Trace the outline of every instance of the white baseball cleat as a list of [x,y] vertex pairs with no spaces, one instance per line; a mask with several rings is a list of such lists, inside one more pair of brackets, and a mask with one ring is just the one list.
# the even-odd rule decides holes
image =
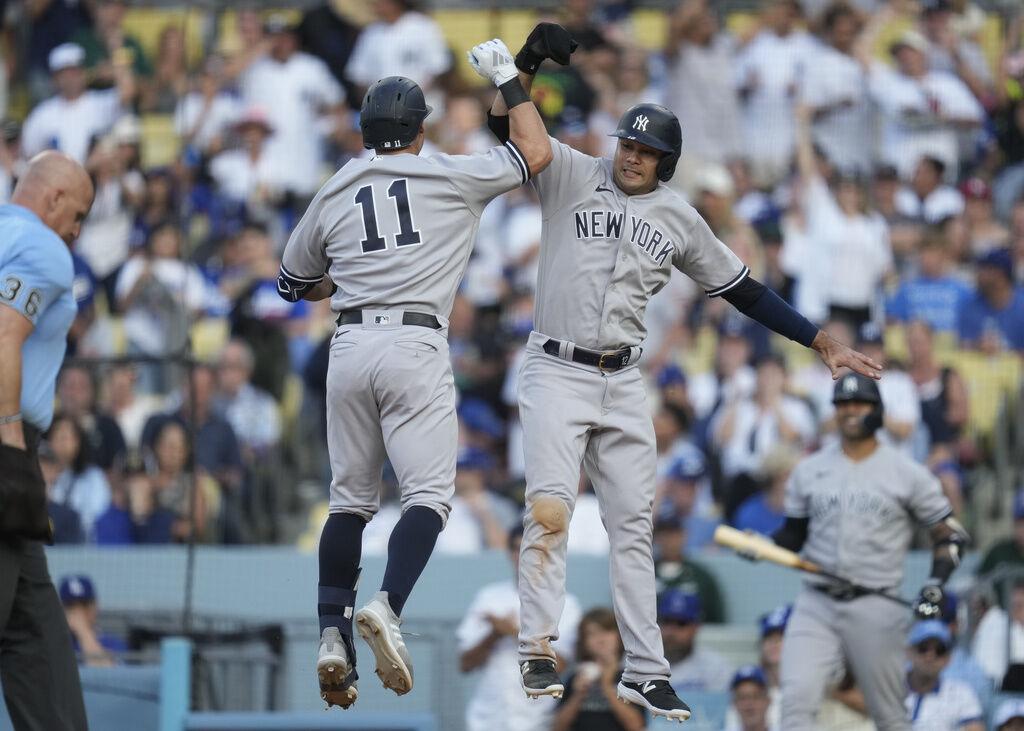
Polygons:
[[400,630],[401,620],[392,610],[388,601],[386,592],[378,592],[370,602],[356,613],[354,618],[356,627],[360,635],[374,653],[376,661],[376,672],[385,687],[390,689],[399,695],[404,695],[412,689],[413,681],[411,658],[403,641]]
[[354,664],[350,659],[344,640],[338,628],[328,626],[322,632],[317,663],[317,674],[322,698],[327,704],[328,710],[334,704],[346,710],[356,701],[358,694]]

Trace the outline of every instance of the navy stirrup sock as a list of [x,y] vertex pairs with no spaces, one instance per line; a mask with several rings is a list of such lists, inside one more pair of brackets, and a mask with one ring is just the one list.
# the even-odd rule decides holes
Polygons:
[[443,527],[440,515],[432,509],[424,506],[413,506],[404,512],[391,534],[388,547],[388,560],[381,590],[387,592],[389,603],[396,615],[400,615],[411,591],[422,572],[434,548],[438,536]]

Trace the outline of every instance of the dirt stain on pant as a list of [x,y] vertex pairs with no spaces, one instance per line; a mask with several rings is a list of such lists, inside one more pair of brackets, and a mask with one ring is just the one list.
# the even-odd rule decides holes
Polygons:
[[569,510],[567,504],[560,498],[548,496],[538,498],[532,503],[530,513],[533,520],[540,526],[543,531],[537,542],[530,547],[540,553],[535,569],[539,579],[545,568],[551,556],[551,552],[560,542],[564,541],[569,525]]

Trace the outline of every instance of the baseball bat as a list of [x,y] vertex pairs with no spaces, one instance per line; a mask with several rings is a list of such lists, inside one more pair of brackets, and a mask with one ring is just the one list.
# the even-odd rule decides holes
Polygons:
[[778,545],[762,534],[744,532],[725,525],[719,525],[714,532],[714,542],[757,559],[764,559],[783,566],[822,576],[857,590],[883,597],[907,607],[913,607],[912,603],[900,597],[889,594],[883,590],[862,586],[825,570],[817,564],[802,558],[796,553]]

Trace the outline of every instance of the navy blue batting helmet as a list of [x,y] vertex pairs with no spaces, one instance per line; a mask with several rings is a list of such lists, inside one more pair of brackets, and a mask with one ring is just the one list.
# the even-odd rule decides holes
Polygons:
[[362,104],[360,122],[364,146],[369,149],[399,149],[409,146],[416,139],[423,121],[433,109],[426,103],[422,89],[410,79],[398,76],[382,78],[369,87]]
[[850,373],[841,377],[835,384],[832,402],[836,404],[844,402],[863,402],[872,404],[874,408],[865,418],[863,424],[863,434],[868,435],[872,434],[883,425],[883,405],[878,385],[874,379],[855,373]]
[[665,107],[656,104],[642,103],[629,108],[622,116],[616,130],[610,135],[622,139],[633,140],[664,153],[659,161],[656,172],[660,181],[667,182],[672,178],[681,153],[682,140],[680,124],[675,114]]

